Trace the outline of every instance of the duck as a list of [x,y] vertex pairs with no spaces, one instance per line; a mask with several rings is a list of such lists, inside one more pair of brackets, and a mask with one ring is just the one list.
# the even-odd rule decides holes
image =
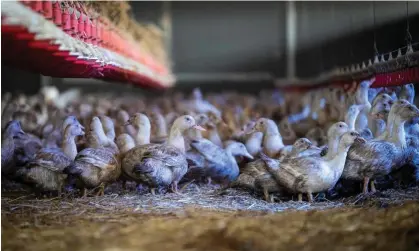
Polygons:
[[400,99],[404,99],[408,101],[409,103],[413,104],[414,102],[415,95],[415,91],[414,84],[410,83],[411,84],[406,84],[402,86],[401,85],[401,90],[399,96]]
[[115,128],[113,120],[110,117],[102,115],[99,118],[102,124],[104,132],[107,138],[109,139],[109,144],[111,144],[110,142],[114,142],[115,138]]
[[[77,154],[73,162],[64,169],[63,173],[69,175],[69,178],[74,179],[82,183],[83,191],[83,197],[87,196],[87,189],[99,187],[99,190],[97,196],[104,196],[105,185],[115,181],[118,179],[121,173],[121,160],[119,154],[119,149],[117,152],[113,149],[106,148],[100,145],[100,141],[96,141],[96,145],[93,147],[84,149]],[[98,127],[94,127],[92,133],[96,134],[99,139],[100,130],[96,131]],[[126,138],[119,138],[120,141],[124,140]],[[119,142],[124,145],[126,142]]]
[[44,145],[44,147],[49,148],[59,148],[63,139],[64,132],[68,125],[72,124],[76,126],[78,126],[84,131],[85,129],[83,125],[78,121],[77,117],[73,115],[68,115],[62,122],[58,121],[54,127],[55,127],[53,131],[49,133],[45,141],[47,144]]
[[255,126],[256,122],[251,120],[244,124],[240,130],[234,134],[232,138],[236,140],[243,141],[249,154],[253,156],[253,157],[257,157],[262,149],[263,136],[263,132],[258,132],[258,131],[248,134],[244,133],[250,130]]
[[334,158],[338,153],[339,141],[342,135],[348,131],[349,131],[349,126],[344,122],[340,121],[335,123],[330,126],[327,132],[327,137],[328,141],[326,146],[319,147],[317,148],[311,147],[310,149],[306,150],[302,153],[302,155],[307,156],[319,156],[324,157],[329,160]]
[[390,140],[392,136],[392,133],[394,125],[396,115],[396,111],[400,108],[398,107],[407,105],[411,104],[406,100],[402,99],[398,99],[400,100],[395,101],[391,107],[388,115],[387,118],[386,128],[384,132],[375,139],[378,140]]
[[219,118],[221,118],[221,112],[213,105],[207,101],[203,99],[203,96],[199,88],[195,88],[192,94],[192,98],[179,103],[177,109],[182,112],[190,112],[190,111],[198,113],[207,113],[211,112],[217,116]]
[[371,79],[373,80],[367,80],[363,81],[359,84],[358,88],[353,97],[355,103],[360,105],[364,105],[362,110],[360,112],[356,120],[355,128],[358,132],[362,132],[366,129],[368,128],[368,114],[371,108],[371,104],[368,100],[368,90],[375,80],[376,79]]
[[[119,152],[118,151],[118,148],[114,142],[114,141],[107,137],[106,133],[105,135],[104,127],[99,117],[95,116],[91,119],[90,127],[90,131],[87,133],[86,138],[86,144],[85,146],[89,148],[96,148],[103,147],[108,149],[115,153]],[[113,124],[113,122],[111,125],[107,125],[109,131],[115,130],[110,128]],[[110,123],[109,119],[108,121],[104,123]]]
[[144,114],[140,113],[136,113],[128,119],[124,125],[133,125],[136,131],[134,138],[137,147],[138,146],[145,145],[150,143],[151,131],[151,124],[149,118]]
[[[200,140],[204,138],[202,134],[202,131],[193,128],[186,130],[184,139],[185,139],[185,149],[187,153],[187,156],[192,156],[196,153],[191,152],[191,147],[190,145],[191,141],[196,140]],[[207,127],[209,120],[208,116],[205,114],[198,114],[194,116],[193,116],[197,124],[198,125]]]
[[202,177],[206,177],[209,185],[213,179],[216,183],[220,183],[225,187],[238,178],[239,172],[239,167],[235,158],[237,156],[245,157],[249,159],[254,159],[247,150],[243,143],[239,142],[230,142],[224,149],[216,145],[207,139],[200,139],[198,140],[192,140],[191,145],[192,151],[187,154],[188,161],[192,164],[187,173],[185,178],[198,180]]
[[[260,172],[257,176],[253,178],[254,180],[252,183],[251,187],[258,192],[263,192],[265,200],[269,202],[273,202],[273,198],[272,193],[282,193],[286,192],[283,187],[279,186],[277,182],[267,170],[265,166],[265,161],[260,159],[254,164],[259,164],[259,168]],[[297,158],[305,155],[304,153],[311,149],[316,148],[310,140],[306,138],[299,138],[292,146],[292,151],[285,157],[290,158]],[[250,166],[246,166],[242,173],[246,176],[253,173],[248,171]],[[272,161],[276,161],[278,164],[283,160],[277,159],[272,159]],[[247,179],[252,180],[248,176]],[[263,165],[263,167],[260,166]]]
[[321,127],[316,127],[312,129],[311,129],[306,133],[305,137],[313,144],[317,146],[321,146],[324,145],[327,139],[327,138],[324,131]]
[[18,170],[19,174],[22,178],[24,182],[35,186],[36,189],[44,191],[51,191],[49,192],[57,191],[60,197],[67,175],[63,173],[63,170],[72,163],[77,154],[77,149],[75,139],[78,136],[83,136],[84,132],[80,126],[73,124],[69,124],[65,130],[62,145],[62,149],[54,149],[42,148],[35,156],[33,160],[28,163],[25,167]]
[[216,116],[218,115],[211,113],[213,112],[209,112],[208,115],[208,120],[206,124],[207,134],[207,138],[212,142],[218,146],[222,148],[223,146],[223,141],[219,133],[219,127],[226,124],[222,121],[222,119],[218,117]]
[[118,129],[116,134],[118,135],[123,133],[127,133],[128,134],[132,137],[135,137],[136,133],[134,126],[126,122],[128,121],[130,117],[127,111],[123,109],[119,109],[117,113],[117,115],[116,120],[118,125],[117,128]]
[[265,118],[259,118],[256,122],[252,129],[248,130],[247,134],[251,134],[255,132],[263,132],[263,151],[269,157],[273,158],[279,155],[284,146],[281,135],[279,131],[277,126],[273,120]]
[[25,134],[21,127],[20,122],[16,120],[11,120],[13,121],[10,121],[6,124],[5,129],[2,135],[1,150],[1,163],[2,173],[7,174],[5,173],[9,173],[11,166],[12,168],[11,163],[13,162],[15,154],[15,140],[24,136]]
[[117,146],[118,146],[121,158],[122,159],[128,151],[135,147],[135,142],[133,138],[128,134],[124,133],[125,134],[121,134],[117,137],[116,142]]
[[152,143],[164,143],[167,139],[168,134],[167,130],[167,126],[165,118],[159,111],[155,111],[150,114],[151,121],[153,126],[152,128],[156,128],[155,133],[151,140]]
[[185,154],[185,144],[183,136],[186,130],[193,128],[204,131],[205,129],[195,123],[195,119],[189,115],[184,115],[177,118],[173,124],[170,131],[168,141],[164,144],[148,144],[134,147],[134,148],[128,151],[122,161],[122,169],[126,176],[135,181],[148,185],[151,189],[151,192],[154,196],[156,187],[158,189],[170,186],[173,192],[178,193],[178,183],[186,173],[188,169],[188,163]]
[[410,154],[409,151],[405,151],[406,145],[404,125],[408,120],[419,117],[419,110],[411,104],[394,104],[391,109],[394,115],[394,123],[392,131],[393,135],[390,137],[390,141],[380,140],[373,140],[361,145],[356,144],[349,149],[348,155],[342,175],[342,178],[352,180],[363,181],[363,192],[364,194],[368,193],[368,185],[371,184],[371,192],[375,192],[374,179],[388,174],[392,171],[396,170],[405,164],[409,159]]
[[349,148],[353,143],[357,142],[361,144],[366,142],[357,131],[348,131],[342,135],[339,144],[338,153],[333,159],[329,159],[322,157],[307,156],[294,158],[285,159],[280,164],[262,153],[260,158],[265,161],[267,169],[278,183],[292,193],[298,193],[298,200],[302,202],[302,193],[307,194],[309,202],[313,202],[313,193],[323,192],[333,188],[339,179],[343,171],[345,165],[345,161]]

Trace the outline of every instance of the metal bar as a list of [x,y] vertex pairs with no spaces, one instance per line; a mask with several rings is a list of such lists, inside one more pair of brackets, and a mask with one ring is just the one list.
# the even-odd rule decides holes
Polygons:
[[288,1],[286,4],[286,39],[287,71],[286,75],[288,79],[294,79],[296,76],[296,63],[297,29],[297,16],[295,2],[293,1]]

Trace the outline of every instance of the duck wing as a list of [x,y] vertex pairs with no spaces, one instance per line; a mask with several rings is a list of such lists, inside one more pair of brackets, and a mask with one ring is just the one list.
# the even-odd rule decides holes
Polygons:
[[205,158],[200,153],[195,151],[196,150],[194,150],[186,152],[186,157],[189,166],[202,167],[205,165]]
[[219,165],[225,165],[229,160],[228,156],[225,152],[225,150],[206,139],[201,139],[199,140],[193,140],[191,143],[192,148],[196,150],[198,152],[203,156],[204,156],[206,160],[214,164]]
[[118,164],[118,162],[114,155],[109,151],[107,149],[101,148],[86,148],[77,154],[75,161],[82,161],[93,165],[98,168],[102,169],[106,169],[110,167]]
[[49,169],[50,171],[57,172],[61,172],[65,169],[64,168],[68,166],[72,163],[71,159],[58,149],[41,149],[35,156],[33,160],[29,162],[30,163],[26,166],[30,168],[30,167],[37,166]]

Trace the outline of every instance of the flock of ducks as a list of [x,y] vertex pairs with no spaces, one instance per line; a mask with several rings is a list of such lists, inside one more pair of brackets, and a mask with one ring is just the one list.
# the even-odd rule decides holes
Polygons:
[[263,194],[265,199],[272,202],[276,193],[297,195],[300,202],[305,194],[309,202],[313,201],[313,194],[331,191],[340,180],[358,181],[364,193],[376,191],[375,181],[408,166],[419,168],[419,110],[414,104],[415,91],[413,84],[390,88],[370,88],[373,80],[360,82],[355,93],[346,93],[340,88],[325,88],[303,93],[282,93],[278,91],[263,91],[257,96],[234,93],[209,94],[205,99],[199,89],[195,89],[190,98],[177,93],[156,98],[120,97],[89,95],[68,103],[63,109],[55,105],[60,96],[55,93],[52,98],[46,91],[31,97],[5,95],[2,101],[2,129],[1,163],[2,177],[31,186],[37,193],[56,192],[60,195],[69,189],[78,189],[85,197],[91,189],[103,196],[106,185],[117,182],[126,190],[126,182],[133,182],[139,186],[148,188],[153,195],[169,190],[175,193],[181,193],[180,183],[217,183],[223,188],[232,187],[249,189]]

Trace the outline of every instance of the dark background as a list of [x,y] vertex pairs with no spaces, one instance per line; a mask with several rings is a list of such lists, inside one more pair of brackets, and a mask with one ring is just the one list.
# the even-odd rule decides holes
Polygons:
[[[187,90],[198,85],[204,90],[234,89],[240,91],[254,91],[264,87],[273,87],[273,81],[262,76],[285,77],[286,71],[286,2],[131,2],[135,17],[141,21],[155,23],[164,28],[161,17],[169,15],[171,22],[171,36],[169,42],[174,71],[179,80],[176,89]],[[375,35],[378,52],[385,53],[406,45],[406,27],[408,19],[413,42],[419,42],[419,2],[408,2],[409,19],[406,14],[406,2],[320,2],[295,2],[297,14],[297,36],[296,73],[298,77],[310,77],[337,66],[346,66],[352,63],[359,63],[374,56],[374,33]],[[40,75],[9,68],[2,63],[2,91],[22,91],[30,93],[36,92],[43,81]],[[96,91],[99,84],[102,90],[134,90],[128,85],[122,86],[91,80],[49,79],[50,83],[56,84],[62,89],[76,86],[83,87],[85,91]],[[230,74],[243,75],[249,73],[251,80],[232,80]]]

